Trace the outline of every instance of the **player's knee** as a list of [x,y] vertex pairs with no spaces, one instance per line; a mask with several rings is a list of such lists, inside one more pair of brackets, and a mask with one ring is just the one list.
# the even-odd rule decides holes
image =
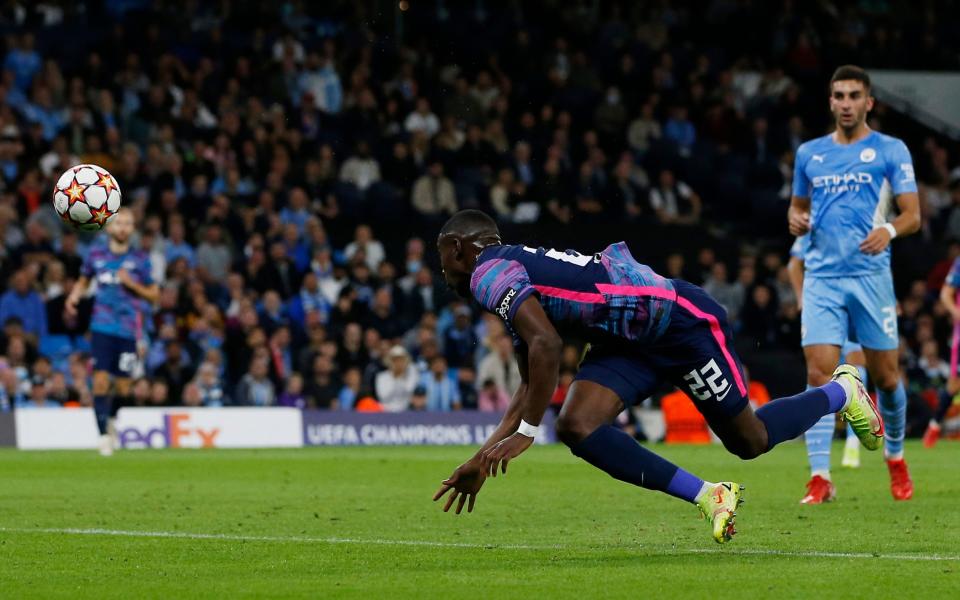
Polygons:
[[766,452],[767,443],[765,439],[761,439],[757,436],[750,436],[746,437],[741,437],[734,440],[724,440],[724,444],[728,451],[743,460],[751,460],[758,457]]
[[558,417],[555,426],[558,439],[570,448],[578,444],[591,434],[596,427],[594,423],[587,423],[584,419],[562,413]]
[[110,375],[105,371],[96,371],[93,376],[92,387],[92,391],[94,395],[104,395],[109,393],[110,385]]
[[832,375],[832,371],[827,369],[822,368],[818,365],[810,363],[812,364],[808,364],[808,383],[810,386],[817,387],[824,385],[829,381]]
[[897,369],[891,369],[879,374],[874,378],[875,384],[880,390],[889,391],[895,390],[899,383],[899,374]]

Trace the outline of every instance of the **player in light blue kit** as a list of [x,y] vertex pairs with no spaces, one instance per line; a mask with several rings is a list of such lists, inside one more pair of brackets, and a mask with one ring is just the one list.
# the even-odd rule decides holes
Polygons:
[[[920,224],[919,201],[911,156],[903,141],[874,131],[866,125],[866,116],[873,106],[869,76],[862,68],[848,65],[837,69],[830,81],[830,108],[837,122],[834,133],[803,143],[797,150],[791,205],[788,214],[790,233],[797,236],[809,234],[809,250],[805,253],[804,308],[802,312],[802,341],[808,369],[808,383],[815,387],[827,382],[839,359],[842,344],[852,338],[863,346],[869,373],[878,390],[880,410],[885,422],[885,456],[891,477],[891,490],[895,500],[911,499],[914,489],[903,456],[906,398],[898,367],[898,335],[889,246],[891,239],[918,231]],[[807,485],[824,500],[833,495],[833,485],[822,478]],[[891,222],[886,222],[894,199],[900,214]]]
[[[830,419],[824,419],[805,433],[812,480],[818,477],[829,482],[831,445],[835,422]],[[792,287],[798,300],[798,309],[803,310],[804,254],[808,250],[809,235],[797,237],[790,250],[790,257],[787,267]],[[855,366],[866,387],[868,376],[866,368],[866,361],[861,345],[849,339],[841,347],[840,362]],[[860,442],[848,423],[844,455],[841,464],[846,467],[855,468],[860,467]],[[822,498],[813,493],[808,493],[800,502],[805,504],[816,503],[832,499],[832,495]],[[830,492],[836,491],[828,486]],[[818,488],[824,485],[818,484]]]
[[145,252],[131,248],[130,239],[134,230],[133,214],[128,210],[121,210],[107,226],[108,241],[94,246],[85,258],[80,276],[65,303],[65,311],[68,316],[75,315],[77,304],[93,280],[97,285],[91,324],[92,337],[91,342],[94,365],[93,389],[95,414],[100,435],[100,452],[104,455],[112,454],[113,440],[108,431],[109,420],[114,413],[114,396],[129,394],[132,377],[139,361],[137,343],[142,339],[153,304],[159,297],[159,287],[152,281],[149,259]]

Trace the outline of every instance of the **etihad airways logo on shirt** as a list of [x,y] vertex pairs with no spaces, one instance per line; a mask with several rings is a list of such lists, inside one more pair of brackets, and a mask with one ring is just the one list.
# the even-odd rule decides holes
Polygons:
[[502,319],[507,320],[509,314],[511,302],[517,293],[515,289],[510,289],[503,298],[496,312]]
[[854,184],[868,184],[873,182],[873,178],[869,173],[861,172],[853,173],[833,174],[813,177],[812,182],[814,188]]

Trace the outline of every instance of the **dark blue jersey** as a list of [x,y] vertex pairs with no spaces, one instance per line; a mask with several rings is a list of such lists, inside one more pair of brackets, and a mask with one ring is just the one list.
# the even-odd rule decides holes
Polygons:
[[648,342],[657,339],[667,327],[676,295],[672,281],[657,274],[651,268],[636,261],[631,255],[625,243],[619,242],[594,255],[584,255],[572,250],[562,251],[516,245],[491,246],[480,252],[470,285],[472,294],[483,307],[504,319],[510,332],[518,339],[512,324],[517,308],[527,297],[536,296],[551,322],[561,331],[575,330],[586,334],[589,341],[614,338],[632,342]]

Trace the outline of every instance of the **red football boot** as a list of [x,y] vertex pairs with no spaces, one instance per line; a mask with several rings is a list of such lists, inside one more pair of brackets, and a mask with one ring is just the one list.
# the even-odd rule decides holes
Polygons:
[[834,500],[836,496],[835,486],[828,480],[819,475],[814,475],[807,484],[807,493],[800,501],[801,504],[820,504]]
[[891,492],[895,500],[908,500],[912,498],[913,494],[913,483],[910,477],[906,462],[902,459],[887,459],[886,461],[891,479]]
[[940,438],[941,428],[937,423],[931,421],[927,428],[923,437],[923,446],[926,448],[930,448],[934,447]]

